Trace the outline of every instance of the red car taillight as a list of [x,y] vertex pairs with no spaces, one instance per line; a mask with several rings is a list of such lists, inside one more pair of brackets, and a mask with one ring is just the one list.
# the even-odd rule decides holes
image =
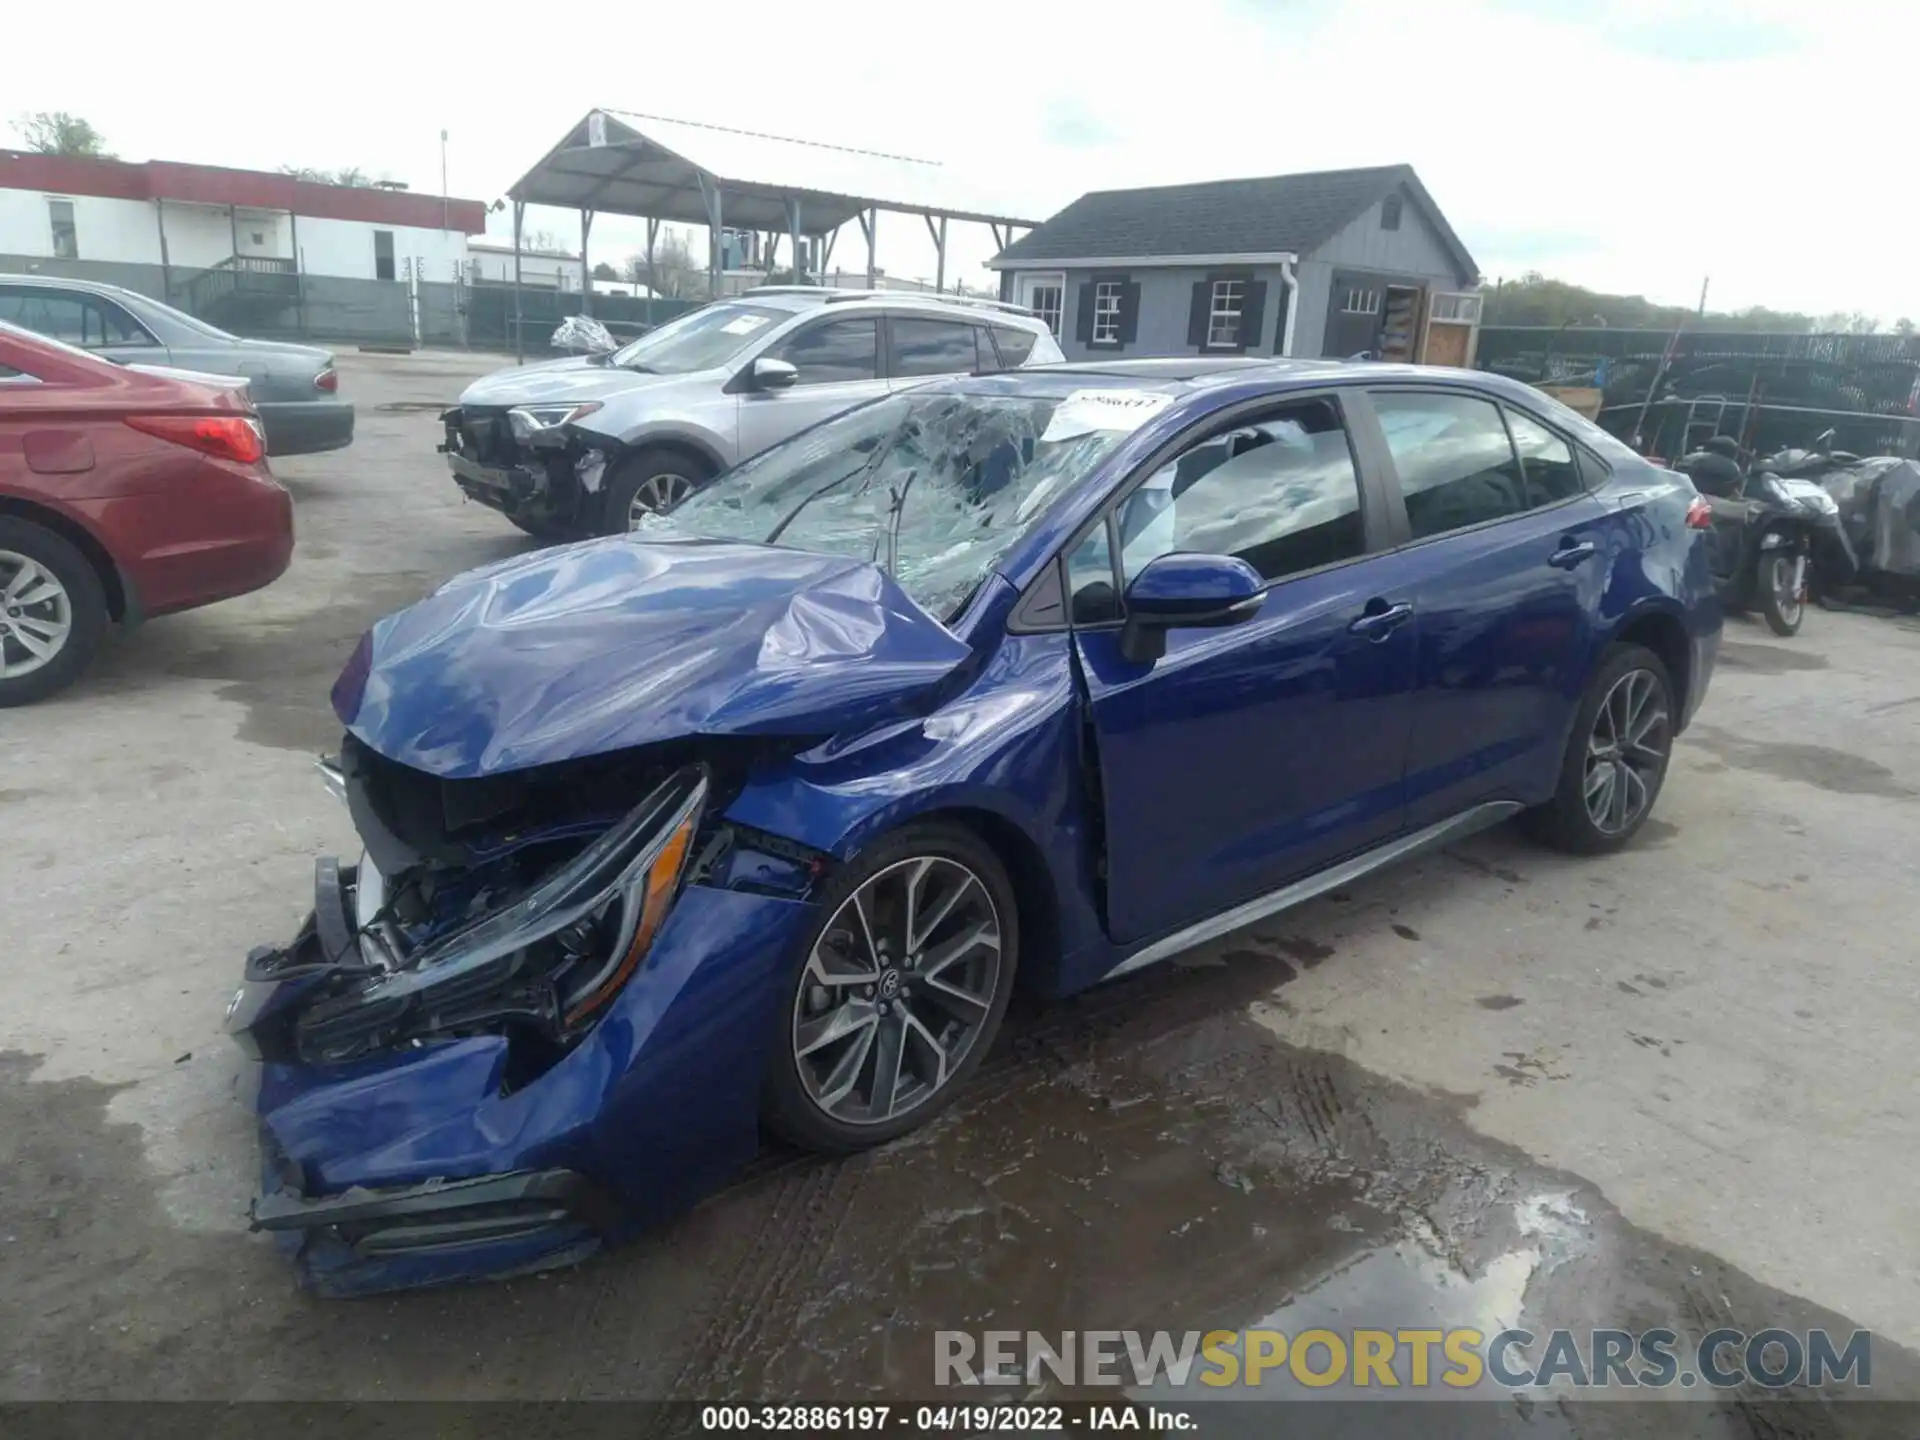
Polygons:
[[1712,528],[1712,512],[1710,504],[1705,498],[1696,497],[1690,504],[1686,517],[1686,526],[1692,529],[1703,530]]
[[129,416],[125,423],[139,431],[219,458],[246,464],[258,463],[265,455],[264,433],[256,419],[240,416],[160,416]]
[[329,366],[316,375],[313,381],[315,388],[324,392],[333,393],[337,392],[339,383],[337,371],[333,367]]

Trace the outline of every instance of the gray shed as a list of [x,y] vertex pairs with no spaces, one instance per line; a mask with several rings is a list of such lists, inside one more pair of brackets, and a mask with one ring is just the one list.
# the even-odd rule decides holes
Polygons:
[[1480,312],[1478,267],[1409,165],[1392,166],[1088,193],[1006,248],[989,264],[1001,272],[1001,297],[1030,306],[1051,323],[1068,358],[1207,354],[1370,357],[1470,365]]

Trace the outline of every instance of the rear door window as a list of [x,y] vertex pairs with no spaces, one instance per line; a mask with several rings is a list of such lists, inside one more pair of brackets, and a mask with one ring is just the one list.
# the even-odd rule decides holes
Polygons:
[[896,379],[972,372],[978,364],[974,326],[966,323],[895,316],[889,320],[891,339],[890,376]]
[[35,286],[0,286],[0,318],[26,329],[77,346],[91,349],[122,345],[152,346],[156,341],[119,306],[88,294]]
[[1453,393],[1382,390],[1372,392],[1373,403],[1398,476],[1413,539],[1423,539],[1522,513],[1529,508],[1522,471],[1498,408],[1491,400]]
[[1008,368],[1016,368],[1026,363],[1031,355],[1037,340],[1036,333],[1014,327],[997,325],[990,328],[1003,364]]
[[1573,450],[1567,441],[1518,410],[1508,407],[1505,412],[1513,442],[1519,456],[1524,476],[1526,498],[1529,509],[1573,498],[1586,488]]

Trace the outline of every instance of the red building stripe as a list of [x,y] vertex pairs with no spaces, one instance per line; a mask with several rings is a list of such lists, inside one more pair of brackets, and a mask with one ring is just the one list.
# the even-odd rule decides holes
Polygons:
[[135,163],[0,150],[0,189],[31,190],[69,196],[171,201],[289,212],[295,215],[426,229],[448,228],[475,235],[486,232],[485,202],[389,190],[310,183],[279,174],[159,161]]

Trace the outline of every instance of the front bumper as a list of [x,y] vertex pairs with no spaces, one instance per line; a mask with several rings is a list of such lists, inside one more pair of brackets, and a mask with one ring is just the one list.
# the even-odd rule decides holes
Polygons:
[[685,885],[639,967],[596,1024],[561,1058],[536,1074],[516,1068],[512,1041],[491,1032],[408,1047],[337,1065],[303,1062],[287,1039],[291,1018],[324,977],[326,955],[355,963],[358,921],[357,871],[327,859],[316,866],[315,912],[292,944],[255,950],[226,1026],[257,1067],[263,1185],[251,1218],[287,1251],[303,1284],[323,1296],[354,1295],[518,1274],[576,1263],[612,1239],[689,1207],[752,1158],[757,1151],[761,1066],[777,1027],[778,978],[813,911],[810,903],[700,884]]
[[286,1166],[267,1163],[260,1196],[250,1209],[250,1229],[269,1233],[293,1256],[307,1287],[329,1298],[530,1273],[576,1263],[595,1252],[618,1229],[619,1209],[596,1185],[570,1170],[524,1171],[457,1181],[349,1191],[334,1196],[308,1197],[288,1187]]

